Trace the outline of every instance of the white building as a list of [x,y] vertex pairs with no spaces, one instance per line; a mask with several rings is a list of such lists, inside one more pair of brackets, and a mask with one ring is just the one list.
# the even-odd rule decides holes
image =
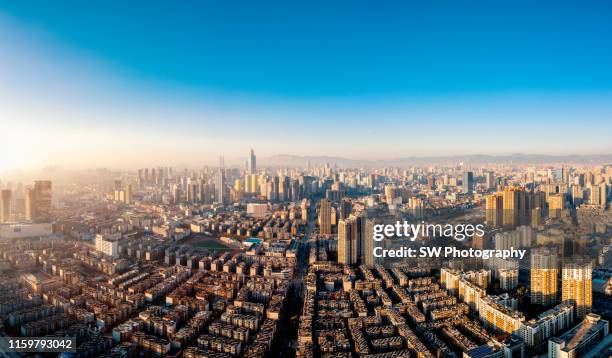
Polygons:
[[519,334],[522,338],[527,346],[535,347],[546,342],[547,339],[564,330],[572,325],[574,317],[573,312],[573,306],[570,304],[559,304],[553,308],[544,312],[538,316],[538,319],[533,319],[522,324],[520,330]]
[[591,350],[603,339],[609,334],[609,325],[608,321],[602,320],[600,316],[595,314],[588,313],[584,321],[559,337],[549,338],[548,345],[548,358],[571,358],[583,356]]
[[97,234],[95,240],[95,247],[96,251],[100,252],[109,256],[116,258],[118,257],[118,243],[121,238],[120,234],[107,235]]

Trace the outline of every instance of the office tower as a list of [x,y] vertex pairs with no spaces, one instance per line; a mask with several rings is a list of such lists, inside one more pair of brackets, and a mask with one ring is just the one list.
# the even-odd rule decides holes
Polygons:
[[[218,203],[223,204],[226,202],[225,187],[226,186],[225,179],[225,175],[224,171],[221,169],[216,173],[215,178],[215,202]],[[221,162],[223,161],[221,156]]]
[[332,205],[330,200],[326,199],[321,199],[320,204],[319,222],[321,235],[331,235],[332,233],[331,219],[332,213]]
[[592,302],[592,270],[591,263],[585,258],[575,258],[564,262],[562,270],[562,302],[573,304],[575,311],[575,317],[580,320],[584,319],[587,314],[591,312]]
[[473,189],[473,172],[469,171],[465,172],[464,172],[462,185],[462,189],[463,193],[470,194],[472,193]]
[[250,174],[255,174],[257,169],[256,166],[256,157],[252,148],[250,151]]
[[549,208],[549,217],[553,218],[557,218],[561,216],[561,212],[565,207],[565,196],[562,194],[554,194],[549,196],[548,200]]
[[503,221],[503,204],[504,200],[503,194],[499,193],[495,193],[486,196],[486,224],[493,227],[497,227],[502,225]]
[[495,184],[495,179],[494,172],[492,171],[487,171],[485,174],[485,185],[487,190],[490,190],[495,189],[496,185]]
[[531,250],[531,303],[546,306],[552,306],[557,303],[558,287],[558,277],[559,273],[558,250],[556,247],[538,247]]
[[9,189],[5,189],[0,191],[0,223],[5,223],[11,221],[11,213],[12,191]]

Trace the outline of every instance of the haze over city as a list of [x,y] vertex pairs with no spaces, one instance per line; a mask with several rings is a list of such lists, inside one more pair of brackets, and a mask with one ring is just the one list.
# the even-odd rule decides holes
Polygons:
[[612,358],[612,51],[612,2],[372,1],[206,1],[0,0],[0,357],[127,358]]

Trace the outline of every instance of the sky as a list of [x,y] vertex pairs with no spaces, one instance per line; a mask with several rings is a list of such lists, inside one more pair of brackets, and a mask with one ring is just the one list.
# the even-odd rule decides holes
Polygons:
[[215,163],[221,154],[230,162],[242,163],[253,147],[260,158],[277,154],[324,155],[373,160],[412,156],[433,156],[455,154],[612,154],[612,3],[608,1],[565,2],[417,1],[124,1],[0,1],[0,169],[50,166],[127,168],[132,166]]

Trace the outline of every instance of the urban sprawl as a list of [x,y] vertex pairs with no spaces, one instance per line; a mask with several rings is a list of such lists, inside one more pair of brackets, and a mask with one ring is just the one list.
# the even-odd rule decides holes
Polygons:
[[[4,337],[76,337],[76,352],[56,353],[62,357],[377,357],[453,357],[478,358],[550,357],[612,357],[612,335],[608,334],[612,310],[612,213],[611,208],[612,164],[574,163],[521,164],[513,163],[453,163],[410,167],[348,168],[329,163],[306,163],[301,167],[259,166],[252,149],[244,166],[226,166],[221,156],[218,165],[195,168],[161,167],[126,170],[103,169],[77,170],[47,168],[35,177],[0,177],[0,335]],[[376,238],[382,227],[400,222],[480,226],[484,229],[461,240],[444,233],[411,239],[389,230],[382,241]],[[415,251],[415,257],[376,254]],[[11,353],[25,357],[34,353]]]

